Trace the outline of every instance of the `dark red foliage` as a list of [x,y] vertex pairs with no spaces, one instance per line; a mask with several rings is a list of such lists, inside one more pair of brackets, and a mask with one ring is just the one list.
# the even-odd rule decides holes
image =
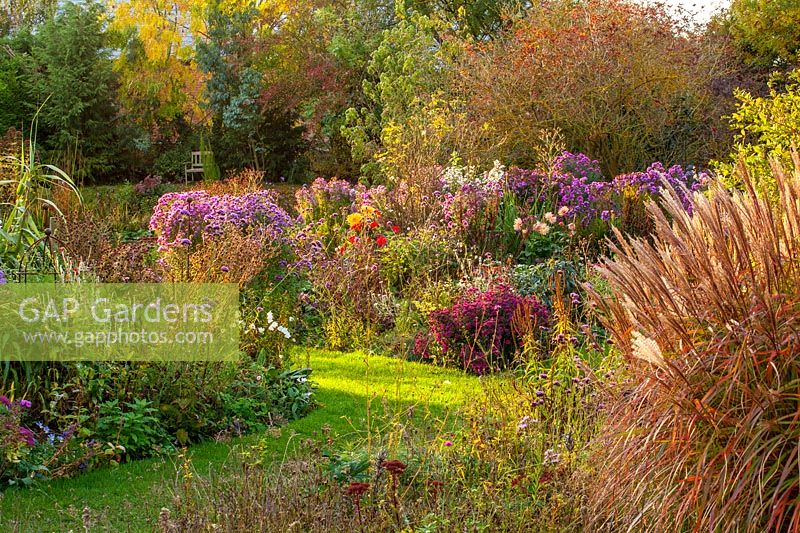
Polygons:
[[[432,339],[443,356],[445,363],[457,364],[466,370],[482,375],[491,369],[505,367],[510,364],[519,342],[512,324],[517,310],[524,310],[530,320],[540,327],[546,327],[549,321],[549,311],[533,296],[521,296],[506,285],[498,285],[484,292],[472,290],[464,294],[449,308],[434,311],[428,318]],[[427,345],[422,339],[418,339],[416,345],[419,356],[430,356]]]

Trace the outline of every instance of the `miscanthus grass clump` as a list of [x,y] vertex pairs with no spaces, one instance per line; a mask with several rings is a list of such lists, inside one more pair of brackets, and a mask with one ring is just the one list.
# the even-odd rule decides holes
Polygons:
[[633,379],[609,407],[606,431],[600,440],[597,468],[598,482],[591,495],[591,525],[593,530],[700,531],[798,531],[800,527],[800,338],[800,158],[794,156],[797,168],[792,176],[777,166],[773,169],[780,193],[777,201],[758,197],[748,176],[744,175],[745,190],[732,192],[721,187],[693,198],[693,214],[684,209],[677,193],[663,202],[663,208],[649,206],[655,229],[652,239],[627,240],[620,235],[601,271],[610,284],[610,296],[592,295],[605,315],[605,323],[625,357]]

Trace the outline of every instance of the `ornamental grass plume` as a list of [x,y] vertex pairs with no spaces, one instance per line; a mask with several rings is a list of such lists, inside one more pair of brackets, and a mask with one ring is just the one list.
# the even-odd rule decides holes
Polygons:
[[800,369],[798,323],[800,316],[800,157],[794,154],[796,173],[789,175],[775,163],[772,168],[780,190],[778,203],[757,196],[752,180],[742,168],[745,191],[729,191],[716,185],[707,196],[694,194],[693,215],[684,208],[680,191],[663,200],[663,210],[652,203],[647,207],[655,228],[652,240],[623,238],[617,231],[617,244],[610,244],[614,259],[606,259],[600,270],[611,286],[604,296],[588,288],[626,361],[633,383],[609,404],[607,425],[598,445],[596,490],[590,497],[589,530],[800,532]]

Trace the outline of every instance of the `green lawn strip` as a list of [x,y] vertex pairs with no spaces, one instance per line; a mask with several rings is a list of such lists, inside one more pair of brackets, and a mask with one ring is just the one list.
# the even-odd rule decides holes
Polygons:
[[[313,380],[319,384],[316,396],[321,406],[309,415],[284,427],[280,437],[270,437],[265,449],[278,460],[291,455],[304,438],[321,438],[320,429],[326,424],[339,442],[359,437],[367,423],[368,403],[372,411],[370,420],[380,419],[384,404],[391,410],[419,404],[417,411],[441,416],[461,404],[478,389],[478,380],[458,372],[412,362],[360,353],[337,353],[320,350],[297,349],[293,355],[297,366],[309,365],[314,369]],[[3,494],[0,503],[0,531],[65,531],[82,529],[82,509],[88,506],[92,511],[93,521],[98,530],[127,531],[151,531],[161,507],[170,505],[173,481],[176,477],[176,456],[137,461],[114,468],[104,468],[70,479],[62,479],[38,484],[28,489],[10,489]],[[255,443],[265,435],[250,435],[223,443],[207,442],[191,447],[189,451],[195,469],[202,475],[211,471],[224,474],[226,470],[235,468],[234,462],[228,462],[232,448]]]

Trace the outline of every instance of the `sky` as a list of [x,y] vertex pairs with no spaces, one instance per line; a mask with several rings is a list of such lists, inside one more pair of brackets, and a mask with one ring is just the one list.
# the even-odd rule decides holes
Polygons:
[[696,15],[697,22],[707,22],[711,15],[719,8],[730,4],[730,0],[663,0],[669,5],[685,9]]

